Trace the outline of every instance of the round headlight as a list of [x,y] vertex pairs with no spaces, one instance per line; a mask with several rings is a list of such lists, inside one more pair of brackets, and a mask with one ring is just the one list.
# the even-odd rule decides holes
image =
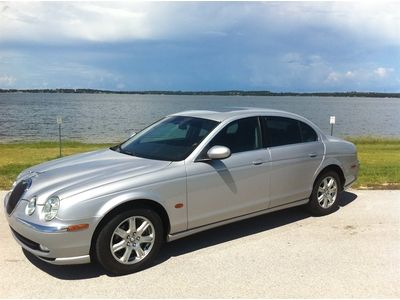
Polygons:
[[44,204],[42,212],[44,216],[44,220],[46,221],[50,221],[56,217],[60,204],[60,201],[58,197],[53,196],[46,200],[45,204]]
[[30,215],[29,216],[33,214],[36,208],[36,196],[32,197],[34,198],[31,198],[27,205],[26,204],[25,211],[26,215]]

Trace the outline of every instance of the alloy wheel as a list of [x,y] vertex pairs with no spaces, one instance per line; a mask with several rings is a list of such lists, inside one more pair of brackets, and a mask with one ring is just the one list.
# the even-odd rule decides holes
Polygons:
[[153,224],[146,218],[142,216],[131,216],[120,223],[116,228],[111,236],[110,247],[111,252],[114,257],[119,263],[131,265],[142,261],[149,253],[154,245],[155,237],[155,230]]
[[317,196],[318,202],[321,207],[325,209],[331,207],[336,200],[338,191],[338,185],[334,177],[328,176],[323,179],[320,183],[319,187],[318,188]]

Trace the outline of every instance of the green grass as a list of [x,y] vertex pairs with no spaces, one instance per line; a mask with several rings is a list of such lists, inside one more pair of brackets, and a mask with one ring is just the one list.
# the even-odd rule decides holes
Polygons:
[[[358,156],[361,164],[360,169],[359,178],[353,187],[358,188],[393,189],[400,189],[400,139],[388,139],[372,137],[346,137],[346,139],[356,144],[358,151]],[[57,158],[59,154],[58,143],[54,142],[31,142],[29,143],[20,143],[0,144],[0,189],[9,189],[19,172],[26,168],[40,163],[46,161]],[[78,142],[66,141],[63,144],[63,156],[109,147],[112,144],[87,144]]]
[[[18,174],[23,170],[31,166],[50,160],[54,159],[59,157],[59,150],[57,142],[32,142],[30,143],[22,143],[0,144],[0,189],[9,189]],[[111,144],[88,144],[76,142],[66,141],[63,144],[63,156],[109,147]]]
[[356,144],[358,152],[358,158],[360,162],[360,168],[359,177],[354,187],[357,188],[393,189],[400,189],[400,139],[394,139],[371,137],[348,137],[346,139]]

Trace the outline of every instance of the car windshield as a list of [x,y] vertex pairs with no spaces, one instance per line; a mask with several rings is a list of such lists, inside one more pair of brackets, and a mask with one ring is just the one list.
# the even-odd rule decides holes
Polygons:
[[218,124],[218,122],[211,120],[199,118],[182,116],[172,116],[161,120],[145,129],[120,145],[112,149],[122,153],[139,157],[158,160],[175,161],[184,160]]

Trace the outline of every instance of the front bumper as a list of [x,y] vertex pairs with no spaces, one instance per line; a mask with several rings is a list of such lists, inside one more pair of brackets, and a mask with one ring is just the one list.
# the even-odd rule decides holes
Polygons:
[[[26,216],[24,211],[27,202],[21,199],[10,216],[5,212],[6,218],[10,226],[13,237],[20,246],[40,259],[49,263],[58,265],[90,263],[90,253],[91,239],[93,234],[95,219],[73,220],[65,222],[59,220],[48,222],[53,225],[41,224],[36,220],[30,220],[30,217]],[[70,225],[81,223],[85,223],[90,224],[89,228],[80,231],[70,232],[65,229]],[[7,194],[4,203],[5,205],[8,199]]]

